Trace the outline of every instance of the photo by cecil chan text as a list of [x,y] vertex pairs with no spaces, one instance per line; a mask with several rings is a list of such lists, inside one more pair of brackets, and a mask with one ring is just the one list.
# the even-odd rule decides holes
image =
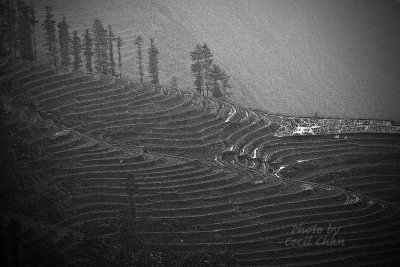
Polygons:
[[340,226],[334,226],[331,222],[326,226],[319,225],[317,224],[311,225],[297,224],[292,226],[291,235],[285,241],[285,247],[330,247],[345,246],[345,239],[339,237],[339,235],[341,228]]

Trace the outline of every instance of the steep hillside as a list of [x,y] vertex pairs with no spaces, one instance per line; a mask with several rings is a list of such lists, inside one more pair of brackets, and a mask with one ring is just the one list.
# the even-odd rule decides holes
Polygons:
[[389,265],[399,261],[400,235],[399,179],[400,175],[400,128],[387,121],[318,120],[276,116],[187,92],[141,85],[112,77],[54,70],[50,66],[24,62],[13,62],[0,57],[1,113],[1,144],[2,151],[1,164],[8,179],[0,179],[0,233],[5,239],[2,244],[7,253],[14,247],[20,248],[22,262],[41,263],[52,260],[62,267],[65,262],[77,266],[131,266],[155,266],[206,266],[218,260],[231,266],[266,266]]
[[116,32],[124,41],[125,75],[136,74],[134,38],[139,34],[154,39],[161,52],[160,57],[161,80],[166,84],[173,75],[178,76],[180,88],[192,87],[189,53],[198,42],[207,42],[214,53],[216,61],[224,67],[232,77],[234,88],[233,100],[242,105],[259,108],[290,115],[320,115],[330,117],[392,119],[400,120],[398,105],[400,98],[400,52],[400,7],[394,0],[321,1],[317,0],[297,1],[241,1],[237,0],[205,1],[182,1],[178,0],[158,1],[129,1],[125,0],[111,1],[34,1],[42,15],[44,5],[51,4],[58,18],[65,15],[75,29],[90,28],[94,18],[100,18],[104,24],[113,24]]

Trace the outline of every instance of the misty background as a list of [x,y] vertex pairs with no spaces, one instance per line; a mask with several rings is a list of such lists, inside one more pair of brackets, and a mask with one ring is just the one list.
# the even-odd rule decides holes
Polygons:
[[139,35],[143,36],[145,52],[149,46],[149,39],[153,37],[160,52],[160,81],[167,86],[173,76],[177,77],[179,89],[194,91],[193,77],[190,71],[190,53],[197,43],[207,43],[213,53],[215,61],[226,70],[231,77],[232,89],[232,101],[246,107],[259,108],[275,113],[300,116],[311,116],[316,115],[330,117],[388,119],[400,121],[400,6],[395,0],[338,0],[272,1],[258,0],[246,1],[232,0],[206,1],[186,0],[143,0],[139,1],[123,0],[108,1],[104,0],[34,0],[39,20],[43,21],[44,5],[52,5],[57,22],[64,16],[73,29],[83,33],[84,29],[91,28],[94,19],[100,19],[104,25],[111,24],[116,35],[123,39],[123,50],[124,75],[138,79],[138,72],[134,39]]

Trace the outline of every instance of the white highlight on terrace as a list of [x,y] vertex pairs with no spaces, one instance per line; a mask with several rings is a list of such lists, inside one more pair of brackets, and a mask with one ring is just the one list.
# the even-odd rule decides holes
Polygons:
[[279,172],[285,168],[285,166],[281,166],[274,174],[276,177],[280,178],[279,173]]
[[258,147],[256,148],[252,151],[252,158],[256,158],[257,156],[257,152],[259,148]]
[[312,190],[314,188],[313,185],[309,184],[302,184],[301,187],[303,190]]
[[240,120],[241,122],[246,120],[247,119],[249,115],[246,109],[243,109],[245,113],[245,116]]
[[229,122],[236,112],[236,108],[234,106],[230,105],[230,106],[232,109],[231,108],[229,114],[228,112],[228,117],[225,121],[225,122]]
[[313,134],[311,135],[315,134],[314,131],[314,129],[322,127],[320,126],[313,126],[309,127],[297,126],[295,130],[292,134],[295,135],[293,134],[298,134],[302,135],[307,134]]
[[63,130],[59,132],[56,132],[55,135],[56,137],[65,135],[69,133],[71,131],[67,130]]

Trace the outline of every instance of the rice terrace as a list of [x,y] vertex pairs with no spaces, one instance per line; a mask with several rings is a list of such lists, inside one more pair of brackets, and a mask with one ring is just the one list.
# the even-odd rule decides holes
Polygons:
[[[400,4],[393,0],[259,1],[129,0],[43,1],[3,1],[1,5],[0,76],[1,123],[0,250],[3,266],[394,266],[400,262],[400,94]],[[363,31],[372,17],[376,20],[369,34]],[[358,51],[348,48],[359,41],[363,43]],[[332,22],[336,15],[342,22]],[[380,53],[373,47],[383,47]]]

